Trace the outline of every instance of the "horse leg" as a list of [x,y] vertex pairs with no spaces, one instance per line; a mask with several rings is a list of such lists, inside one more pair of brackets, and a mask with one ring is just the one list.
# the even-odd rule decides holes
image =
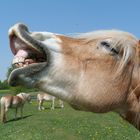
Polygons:
[[43,106],[43,100],[39,100],[38,103],[38,110],[44,110],[45,108]]
[[38,110],[41,110],[41,100],[38,100]]
[[54,110],[54,106],[55,98],[53,96],[52,102],[51,109]]
[[41,104],[41,109],[44,110],[46,109],[43,107],[43,103],[44,101],[42,99]]
[[1,100],[0,104],[1,102],[1,122],[4,123],[5,121],[5,105]]
[[59,99],[59,103],[61,108],[65,108],[64,107],[63,101]]
[[7,121],[7,117],[6,114],[8,111],[8,107],[5,107],[5,109],[3,113],[4,113],[3,116],[3,122],[5,123]]

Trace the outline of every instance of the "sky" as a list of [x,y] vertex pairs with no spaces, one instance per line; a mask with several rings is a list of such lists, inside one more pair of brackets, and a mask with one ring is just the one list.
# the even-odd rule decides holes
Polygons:
[[80,33],[105,29],[116,29],[123,30],[129,32],[133,34],[138,38],[140,38],[140,0],[1,0],[0,7],[0,50],[0,80],[2,81],[6,79],[6,75],[7,71],[11,64],[13,58],[13,54],[12,54],[9,46],[8,33],[8,29],[13,25],[19,22],[27,25],[31,31],[45,31],[58,33],[63,34]]

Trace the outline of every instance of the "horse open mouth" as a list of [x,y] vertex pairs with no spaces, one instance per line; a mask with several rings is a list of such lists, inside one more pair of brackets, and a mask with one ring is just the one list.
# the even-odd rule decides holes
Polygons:
[[9,81],[11,85],[12,81],[15,81],[19,74],[23,74],[26,76],[34,73],[39,71],[43,68],[48,64],[48,55],[49,53],[44,50],[44,44],[38,40],[37,40],[33,38],[31,32],[30,34],[26,26],[22,24],[18,24],[14,26],[9,30],[9,34],[10,44],[11,50],[14,55],[14,58],[12,64],[14,68],[14,69],[10,75]]

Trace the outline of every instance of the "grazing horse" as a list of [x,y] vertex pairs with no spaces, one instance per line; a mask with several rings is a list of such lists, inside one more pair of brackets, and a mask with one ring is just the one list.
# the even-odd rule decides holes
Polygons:
[[1,107],[1,120],[3,123],[6,122],[6,112],[7,112],[9,108],[15,108],[15,119],[17,118],[17,114],[18,108],[20,108],[21,116],[22,119],[23,115],[23,107],[26,101],[30,102],[31,98],[30,94],[22,93],[17,94],[16,96],[10,95],[3,96],[0,101]]
[[13,64],[17,67],[12,72],[9,78],[9,84],[13,86],[21,85],[38,88],[69,103],[73,107],[76,109],[94,112],[103,113],[111,111],[117,112],[122,117],[140,130],[140,106],[139,102],[140,90],[140,78],[139,74],[140,70],[140,42],[135,36],[127,32],[116,30],[106,30],[84,33],[73,36],[69,36],[47,32],[29,32],[28,28],[26,25],[18,23],[10,28],[9,31],[10,47],[14,55]]
[[[51,109],[54,109],[55,107],[54,103],[56,98],[55,96],[52,96],[46,93],[38,93],[37,96],[38,106],[38,110],[44,110],[45,108],[44,109],[43,104],[44,100],[48,101],[52,101]],[[64,106],[63,101],[61,100],[59,100],[59,103],[62,109]]]

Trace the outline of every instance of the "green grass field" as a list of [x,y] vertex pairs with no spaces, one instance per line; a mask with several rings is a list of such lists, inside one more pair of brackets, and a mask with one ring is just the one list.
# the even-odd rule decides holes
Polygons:
[[[54,111],[49,108],[50,106],[50,102],[49,105],[45,103],[45,107],[48,107],[43,111],[38,111],[36,102],[31,103],[33,104],[26,104],[24,110],[24,119],[19,119],[15,121],[13,119],[14,114],[14,110],[10,110],[8,113],[8,122],[4,124],[0,123],[0,140],[139,140],[140,138],[140,133],[134,127],[130,125],[126,122],[121,119],[118,115],[114,113],[100,114],[95,114],[87,112],[76,111],[74,110],[65,103],[65,108],[61,109],[57,107]],[[56,105],[58,106],[58,102]]]
[[0,94],[11,93],[12,91],[8,89],[6,90],[0,90]]

